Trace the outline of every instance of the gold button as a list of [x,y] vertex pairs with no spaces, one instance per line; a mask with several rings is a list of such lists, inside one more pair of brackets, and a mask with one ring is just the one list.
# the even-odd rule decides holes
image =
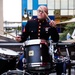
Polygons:
[[40,33],[38,33],[38,36],[40,36]]
[[41,28],[41,26],[38,27]]
[[41,23],[38,24],[41,25]]
[[40,30],[37,31],[40,32]]

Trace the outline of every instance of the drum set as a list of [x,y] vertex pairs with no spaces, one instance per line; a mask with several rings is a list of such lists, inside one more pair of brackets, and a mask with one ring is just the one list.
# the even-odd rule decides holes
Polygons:
[[55,49],[54,51],[54,48],[52,44],[50,44],[52,43],[42,39],[35,39],[33,40],[28,40],[23,43],[24,54],[24,58],[26,59],[24,63],[23,61],[24,69],[22,71],[17,69],[16,68],[16,62],[17,56],[18,56],[20,55],[16,52],[8,49],[2,48],[0,48],[0,74],[5,75],[49,75],[55,67],[55,65],[54,60],[55,62],[54,53],[55,53],[59,50]]

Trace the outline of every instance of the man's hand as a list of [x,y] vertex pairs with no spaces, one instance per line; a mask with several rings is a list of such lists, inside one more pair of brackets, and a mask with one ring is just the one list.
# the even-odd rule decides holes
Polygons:
[[52,20],[51,20],[49,24],[50,26],[55,27],[56,27],[56,22]]
[[16,36],[15,39],[16,41],[20,42],[21,40],[21,36]]

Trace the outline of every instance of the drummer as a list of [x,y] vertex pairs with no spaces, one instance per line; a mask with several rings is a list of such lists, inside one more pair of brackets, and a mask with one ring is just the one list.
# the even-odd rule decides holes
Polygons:
[[58,42],[59,40],[59,36],[58,32],[56,28],[56,24],[55,21],[49,19],[48,21],[47,18],[49,18],[48,15],[48,8],[45,6],[39,6],[37,10],[37,18],[35,19],[31,19],[27,21],[29,22],[27,22],[23,31],[21,35],[22,36],[17,36],[16,39],[18,42],[23,42],[27,40],[29,37],[30,41],[32,39],[40,39],[49,40],[49,38],[50,36],[53,41],[54,42]]
[[[55,28],[55,25],[56,25],[55,21],[52,20],[50,20],[50,22],[47,21],[47,16],[46,15],[48,15],[48,8],[46,6],[40,6],[40,7],[38,7],[38,9],[37,9],[37,18],[36,19],[31,19],[27,23],[24,29],[23,32],[21,36],[17,36],[16,39],[18,42],[23,42],[26,41],[29,36],[29,39],[45,39],[45,40],[48,40],[50,35],[51,36],[51,38],[53,40],[53,42],[58,42],[59,39],[59,35],[58,35],[57,29]],[[46,12],[44,13],[44,12]],[[46,15],[45,14],[46,13]],[[44,12],[43,12],[44,11]]]

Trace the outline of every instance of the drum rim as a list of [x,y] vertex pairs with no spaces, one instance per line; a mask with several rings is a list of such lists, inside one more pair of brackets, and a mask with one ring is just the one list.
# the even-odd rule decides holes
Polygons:
[[25,45],[27,46],[28,45],[33,45],[36,44],[34,45],[39,44],[41,43],[41,39],[31,39],[33,40],[29,40],[25,41]]

